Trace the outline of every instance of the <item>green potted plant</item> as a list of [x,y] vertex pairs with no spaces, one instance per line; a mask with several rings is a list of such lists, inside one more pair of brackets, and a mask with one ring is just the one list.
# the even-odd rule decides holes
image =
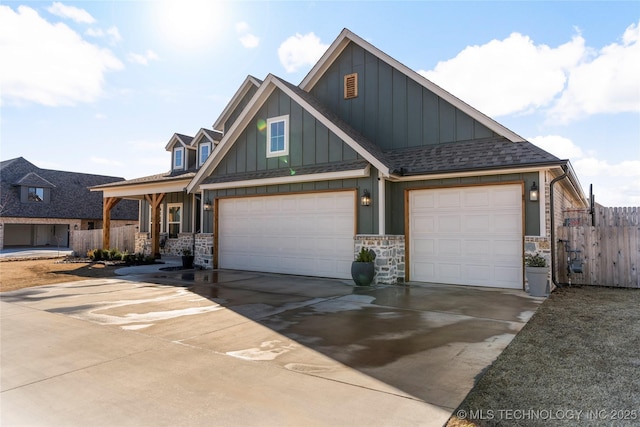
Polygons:
[[549,270],[546,259],[539,253],[537,252],[532,255],[530,254],[525,257],[525,270],[527,279],[529,286],[529,293],[531,296],[540,297],[547,295],[547,283]]
[[369,286],[373,280],[375,272],[375,267],[374,262],[376,255],[373,250],[362,247],[360,251],[357,255],[351,266],[351,274],[354,281],[358,286]]
[[185,269],[189,269],[193,268],[194,257],[190,248],[183,248],[181,252],[182,254],[182,267]]

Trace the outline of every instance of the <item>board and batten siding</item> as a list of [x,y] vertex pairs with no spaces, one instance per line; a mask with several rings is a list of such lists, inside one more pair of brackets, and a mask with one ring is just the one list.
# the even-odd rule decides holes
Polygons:
[[[289,169],[293,175],[298,167],[357,159],[359,154],[283,92],[276,89],[256,114],[250,119],[249,124],[239,136],[212,174],[216,176],[276,169]],[[270,158],[266,158],[266,129],[258,129],[258,122],[268,118],[289,115],[289,155]]]
[[[188,233],[193,231],[191,218],[193,217],[193,210],[192,195],[184,193],[167,193],[162,203],[163,208],[163,212],[167,213],[167,204],[176,203],[182,203],[182,215],[181,220],[183,233]],[[140,200],[140,231],[146,232],[150,232],[149,227],[149,203],[145,200]],[[162,230],[166,231],[167,217],[164,213]]]
[[[495,133],[463,112],[425,88],[412,79],[354,43],[350,43],[312,89],[311,93],[342,119],[367,138],[385,150],[429,145],[488,137],[497,136]],[[343,76],[358,72],[358,97],[346,100],[343,96]]]
[[[523,173],[521,174],[514,174],[479,176],[405,182],[393,183],[387,183],[386,189],[388,200],[386,210],[386,226],[388,234],[404,234],[405,226],[404,204],[405,200],[405,190],[427,188],[442,188],[458,186],[484,185],[505,183],[524,182],[525,193],[530,186],[532,182],[538,180],[538,173]],[[540,236],[540,215],[539,202],[531,202],[525,197],[524,211],[525,221],[525,235]]]

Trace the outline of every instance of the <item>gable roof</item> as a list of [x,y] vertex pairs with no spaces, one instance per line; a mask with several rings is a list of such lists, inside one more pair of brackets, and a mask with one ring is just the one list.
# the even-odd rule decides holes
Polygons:
[[191,140],[191,144],[195,145],[203,138],[204,138],[213,144],[217,144],[222,138],[222,133],[214,130],[210,130],[205,128],[201,128]]
[[218,147],[206,161],[187,188],[187,192],[192,192],[207,176],[211,174],[249,122],[276,88],[282,91],[347,144],[366,160],[385,175],[389,175],[389,168],[380,149],[361,135],[319,103],[313,96],[273,75],[269,74],[256,93],[218,145]]
[[223,131],[224,124],[228,119],[233,111],[237,108],[244,96],[250,91],[252,87],[260,88],[262,81],[250,75],[248,75],[238,89],[226,106],[225,108],[213,125],[212,128],[218,131]]
[[56,186],[50,182],[40,176],[34,172],[30,172],[14,183],[15,186],[26,186],[48,188],[55,188]]
[[403,64],[388,55],[358,36],[345,28],[299,85],[301,89],[307,92],[311,90],[349,43],[354,43],[394,68],[398,70],[419,84],[451,104],[491,130],[513,142],[525,141],[525,139],[515,133],[461,100]]
[[191,144],[193,137],[177,133],[174,133],[173,135],[165,147],[165,150],[170,151],[175,144],[179,144],[187,148],[192,149]]
[[[103,200],[100,194],[90,192],[88,187],[124,180],[120,177],[106,176],[62,171],[39,168],[23,158],[23,157],[0,162],[0,193],[9,199],[3,201],[5,207],[0,214],[3,217],[90,219],[102,219],[102,204]],[[51,192],[50,202],[46,203],[21,203],[21,187],[33,185],[48,188]],[[133,220],[138,219],[138,203],[134,201],[121,201],[112,209],[112,219]]]

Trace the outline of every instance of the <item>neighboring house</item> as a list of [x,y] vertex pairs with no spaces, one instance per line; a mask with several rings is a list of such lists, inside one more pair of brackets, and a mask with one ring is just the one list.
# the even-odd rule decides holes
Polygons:
[[[103,228],[103,201],[99,194],[90,192],[88,187],[123,180],[123,178],[43,169],[38,167],[21,157],[0,162],[0,249],[10,246],[49,246],[69,247],[69,231]],[[139,209],[135,201],[124,201],[114,207],[111,213],[114,220],[111,225],[116,226],[137,223]]]
[[151,247],[151,252],[159,255],[159,238],[167,236],[166,252],[178,254],[181,248],[194,248],[197,264],[206,268],[224,268],[341,278],[349,278],[352,257],[364,244],[376,250],[376,282],[416,281],[516,288],[524,287],[523,262],[525,253],[540,250],[549,258],[552,222],[561,221],[562,209],[587,207],[587,202],[570,163],[540,149],[345,29],[297,87],[271,74],[262,81],[248,76],[212,127],[213,131],[201,129],[194,139],[175,134],[166,147],[172,154],[172,170],[166,174],[93,187],[108,199],[131,198],[141,199],[139,248]]

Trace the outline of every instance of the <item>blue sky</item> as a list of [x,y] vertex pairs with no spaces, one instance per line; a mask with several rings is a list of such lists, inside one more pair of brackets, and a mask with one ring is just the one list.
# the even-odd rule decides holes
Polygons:
[[640,206],[640,2],[519,2],[398,2],[213,2],[208,0],[150,1],[17,2],[4,0],[0,5],[0,156],[2,160],[23,156],[38,167],[132,178],[164,172],[170,168],[170,154],[163,149],[175,132],[193,136],[202,126],[209,129],[248,74],[263,79],[269,72],[298,85],[312,66],[345,27],[517,133],[559,157],[570,159],[586,192],[593,183],[596,201],[606,206]]

